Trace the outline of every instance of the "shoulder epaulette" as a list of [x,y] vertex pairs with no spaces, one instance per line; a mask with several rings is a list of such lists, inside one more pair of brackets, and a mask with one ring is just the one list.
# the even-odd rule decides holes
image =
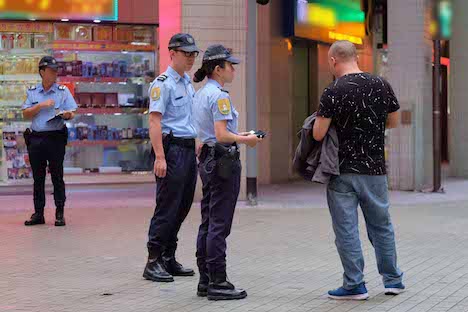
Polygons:
[[30,86],[29,85],[28,90],[36,90],[37,87],[34,85],[35,86]]
[[157,77],[158,82],[159,81],[164,82],[168,77],[167,75],[163,74]]
[[221,91],[226,93],[228,94],[230,93],[226,90],[222,89],[220,89]]
[[58,89],[62,91],[64,91],[66,88],[67,87],[63,85],[59,85]]

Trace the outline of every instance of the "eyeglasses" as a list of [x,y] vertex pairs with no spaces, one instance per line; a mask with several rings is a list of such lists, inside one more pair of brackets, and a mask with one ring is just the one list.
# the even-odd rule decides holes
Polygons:
[[198,51],[190,52],[188,52],[180,50],[175,50],[176,52],[180,52],[184,54],[187,58],[192,57],[198,57],[199,53]]

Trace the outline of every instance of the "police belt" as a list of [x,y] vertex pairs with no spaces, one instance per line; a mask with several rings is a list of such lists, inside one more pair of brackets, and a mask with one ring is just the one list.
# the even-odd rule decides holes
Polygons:
[[164,141],[168,140],[167,144],[171,144],[178,145],[182,147],[191,148],[195,148],[195,139],[191,138],[182,138],[176,137],[169,135],[163,135],[163,139]]
[[216,159],[220,158],[228,154],[232,154],[233,158],[238,159],[240,158],[240,154],[238,144],[234,143],[231,145],[226,145],[218,143],[213,144],[204,144],[201,151],[201,155],[200,158],[204,160],[207,156],[211,154]]
[[36,131],[27,129],[26,132],[27,133],[33,137],[55,137],[68,136],[68,130],[66,126],[64,126],[61,130],[45,131]]

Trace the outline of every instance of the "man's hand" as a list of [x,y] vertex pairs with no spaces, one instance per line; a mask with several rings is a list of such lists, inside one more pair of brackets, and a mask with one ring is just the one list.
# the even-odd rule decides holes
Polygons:
[[196,146],[196,154],[197,158],[200,157],[201,151],[204,144],[200,142],[200,144],[199,142]]
[[154,172],[158,178],[163,178],[166,176],[167,170],[167,164],[165,158],[159,159],[157,157],[154,163]]
[[44,101],[41,106],[43,107],[41,108],[47,108],[55,106],[55,101],[51,99],[47,99],[49,100]]
[[65,120],[69,120],[73,118],[74,116],[73,112],[66,112],[62,114],[62,118]]

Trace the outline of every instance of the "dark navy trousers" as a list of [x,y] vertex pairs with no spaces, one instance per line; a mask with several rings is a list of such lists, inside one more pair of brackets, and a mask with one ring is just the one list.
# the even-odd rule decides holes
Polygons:
[[49,168],[54,189],[54,201],[57,208],[63,209],[66,200],[65,185],[63,177],[64,173],[63,165],[67,141],[59,132],[55,133],[51,133],[49,136],[42,134],[31,135],[28,146],[28,152],[34,180],[34,190],[33,194],[35,213],[43,214],[46,202],[45,191],[46,169]]
[[149,238],[147,246],[150,253],[159,254],[164,253],[170,256],[174,256],[177,246],[177,236],[182,224],[189,212],[193,201],[197,178],[197,167],[195,149],[191,147],[174,144],[170,144],[165,152],[167,167],[167,173],[165,178],[156,178],[156,207],[151,222],[149,230]]
[[226,267],[226,239],[230,233],[235,209],[240,189],[241,167],[240,160],[237,160],[233,168],[231,176],[226,179],[220,178],[216,171],[217,165],[217,160],[210,156],[206,157],[202,154],[199,166],[199,170],[203,186],[203,197],[201,203],[201,213],[202,221],[199,230],[197,241],[197,253],[196,251],[197,263],[200,271],[225,271]]

